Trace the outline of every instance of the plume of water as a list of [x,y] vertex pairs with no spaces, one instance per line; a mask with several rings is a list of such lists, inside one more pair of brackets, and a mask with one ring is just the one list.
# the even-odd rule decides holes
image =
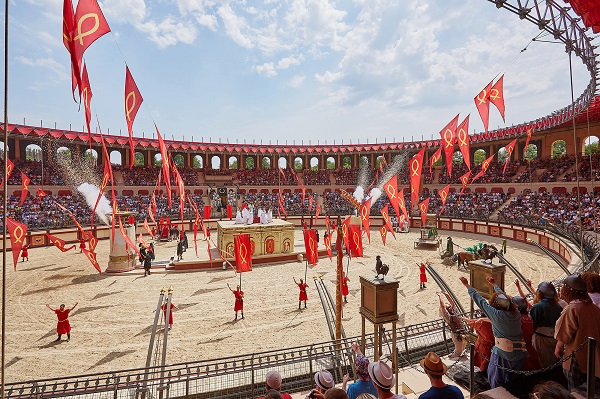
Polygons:
[[353,194],[354,198],[359,202],[357,203],[362,203],[364,198],[364,189],[361,185],[357,186]]
[[380,197],[382,193],[382,189],[376,187],[372,189],[369,194],[371,201],[371,206],[372,208],[375,203]]
[[[76,188],[84,197],[87,203],[92,211],[97,201],[100,189],[94,185],[87,183],[82,183]],[[107,216],[112,214],[112,208],[108,199],[103,194],[100,200],[96,209],[96,214],[100,220],[107,225],[110,225],[110,223]]]

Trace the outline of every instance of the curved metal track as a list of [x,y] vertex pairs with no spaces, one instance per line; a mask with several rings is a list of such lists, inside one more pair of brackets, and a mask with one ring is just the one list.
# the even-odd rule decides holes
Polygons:
[[504,256],[500,251],[498,251],[496,256],[504,263],[519,280],[524,287],[528,290],[531,295],[535,296],[535,293],[527,283],[527,279],[521,274],[519,270],[514,267]]
[[572,274],[569,270],[557,256],[552,252],[544,247],[540,244],[528,238],[528,242],[533,245],[539,248],[543,252],[550,257],[553,261],[559,265],[559,266],[567,276],[571,275]]
[[427,264],[426,263],[425,267],[427,271],[440,288],[443,291],[449,295],[452,299],[459,310],[462,314],[466,313],[461,303],[442,277],[437,272],[431,265]]

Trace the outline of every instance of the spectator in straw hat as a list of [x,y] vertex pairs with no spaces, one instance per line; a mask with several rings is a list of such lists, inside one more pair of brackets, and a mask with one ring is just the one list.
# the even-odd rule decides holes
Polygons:
[[309,393],[308,398],[322,399],[325,398],[325,393],[329,390],[334,387],[334,380],[332,374],[326,369],[319,371],[314,374],[314,380],[317,387]]
[[279,392],[281,396],[280,397],[284,399],[292,399],[291,395],[287,393],[280,392],[282,386],[282,378],[279,372],[275,370],[272,370],[267,373],[265,378],[266,386],[266,393],[273,391]]
[[433,352],[429,352],[420,364],[429,378],[431,385],[430,389],[419,396],[419,399],[464,399],[464,395],[462,393],[456,386],[446,384],[442,379],[443,375],[447,372],[448,368],[437,354]]
[[393,370],[387,364],[380,360],[377,362],[371,362],[368,367],[368,373],[377,391],[377,398],[382,399],[407,399],[404,395],[394,394],[390,391],[395,385],[395,378]]
[[349,398],[350,399],[356,399],[360,394],[369,393],[373,395],[377,395],[377,392],[370,377],[368,371],[369,361],[361,352],[357,343],[353,343],[352,348],[356,354],[355,365],[355,370],[357,381],[349,385],[347,389],[346,388],[346,384],[350,378],[348,374],[344,375],[342,388],[345,389]]

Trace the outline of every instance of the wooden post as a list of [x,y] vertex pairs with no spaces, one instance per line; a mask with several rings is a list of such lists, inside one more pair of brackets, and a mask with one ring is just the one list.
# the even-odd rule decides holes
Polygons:
[[343,279],[343,266],[342,235],[341,218],[338,218],[337,231],[336,243],[337,257],[336,302],[336,316],[335,327],[336,327],[335,336],[339,346],[341,341],[342,319],[342,297],[341,286]]

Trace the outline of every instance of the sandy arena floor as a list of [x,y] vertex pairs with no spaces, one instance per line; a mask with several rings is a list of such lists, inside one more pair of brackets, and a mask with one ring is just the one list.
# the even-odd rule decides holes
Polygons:
[[[6,381],[11,382],[142,367],[145,363],[154,311],[161,288],[173,286],[173,302],[181,309],[174,313],[174,325],[169,337],[167,362],[172,363],[215,358],[325,341],[330,337],[311,277],[320,273],[334,292],[334,263],[327,258],[308,271],[309,289],[308,309],[299,311],[297,307],[298,290],[293,281],[304,276],[305,264],[298,262],[255,267],[253,271],[243,275],[243,289],[245,293],[245,320],[233,321],[233,296],[226,287],[227,282],[234,288],[238,280],[231,269],[181,273],[166,273],[158,271],[147,277],[140,271],[119,275],[98,275],[83,254],[76,249],[64,254],[54,247],[30,249],[30,261],[19,264],[16,273],[9,267],[7,274]],[[426,290],[420,290],[417,262],[430,261],[460,298],[464,306],[468,306],[466,291],[457,278],[468,273],[443,266],[436,250],[413,250],[413,242],[417,237],[417,231],[388,238],[388,245],[384,247],[377,231],[372,230],[372,244],[365,244],[365,257],[351,260],[349,268],[350,290],[343,323],[347,336],[360,335],[359,294],[359,275],[372,275],[377,253],[390,267],[389,275],[400,280],[399,298],[400,324],[411,324],[438,318],[437,289],[431,278]],[[561,269],[533,246],[510,242],[506,258],[535,283],[558,276]],[[71,308],[75,302],[80,303],[70,317],[72,340],[55,343],[56,315],[45,307],[46,302],[55,307],[62,303]],[[175,250],[175,243],[156,243],[157,260],[167,260]],[[486,237],[467,235],[454,237],[454,242],[464,248],[477,243]],[[104,268],[108,260],[109,241],[100,241],[97,250],[99,261]],[[513,276],[507,273],[508,294],[516,294]],[[205,242],[199,242],[200,256],[206,258]],[[301,232],[296,231],[296,250],[300,250]],[[193,257],[193,242],[184,257]],[[490,243],[499,244],[499,239],[490,238]]]

